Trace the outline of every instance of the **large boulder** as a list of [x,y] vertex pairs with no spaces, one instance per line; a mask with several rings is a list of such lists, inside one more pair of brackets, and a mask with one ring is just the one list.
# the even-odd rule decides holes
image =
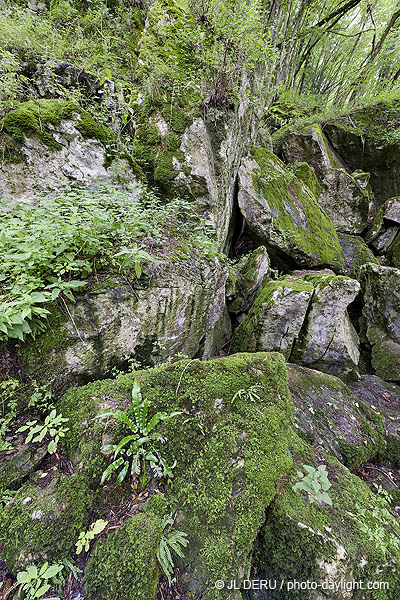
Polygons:
[[264,246],[259,246],[256,250],[242,257],[239,261],[235,272],[229,279],[227,283],[227,291],[228,311],[234,313],[239,313],[247,310],[250,306],[260,286],[269,278],[270,268],[269,258]]
[[314,290],[312,284],[299,278],[292,277],[284,280],[272,281],[266,284],[258,295],[248,314],[235,331],[233,345],[235,350],[251,352],[258,351],[277,351],[283,354],[288,361],[291,357],[295,344],[300,335]]
[[311,165],[317,176],[321,189],[318,199],[320,205],[331,219],[336,229],[341,232],[353,234],[361,233],[366,227],[368,223],[368,218],[372,208],[372,193],[369,183],[369,173],[358,171],[350,174],[344,162],[331,146],[319,125],[315,124],[311,127],[301,131],[293,132],[286,136],[283,142],[282,149],[285,160],[290,163],[298,161],[304,161]]
[[239,172],[239,186],[238,203],[251,234],[258,243],[265,245],[275,262],[302,267],[320,267],[329,266],[336,270],[344,269],[344,259],[333,224],[329,218],[319,206],[313,194],[299,178],[273,153],[259,147],[254,147],[249,157],[243,159]]
[[[300,436],[315,448],[319,448],[334,456],[351,470],[355,469],[365,462],[374,458],[386,448],[386,443],[384,439],[383,424],[384,416],[380,414],[379,409],[371,402],[364,402],[364,398],[360,399],[359,387],[351,388],[342,382],[339,378],[297,365],[288,364],[288,379],[290,392],[295,411],[295,420],[294,424]],[[385,418],[390,418],[388,413]]]
[[364,299],[362,324],[364,332],[372,350],[372,365],[377,375],[386,380],[400,381],[400,269],[369,264],[362,267],[360,271]]
[[343,274],[355,279],[359,278],[360,267],[365,264],[370,263],[378,264],[378,261],[374,254],[366,244],[362,237],[342,233],[338,233],[338,237],[346,262],[346,267]]
[[293,276],[268,283],[262,288],[248,314],[236,329],[233,340],[235,351],[281,351],[288,360],[326,372],[343,376],[349,375],[356,370],[359,360],[358,337],[348,315],[347,308],[356,297],[360,289],[359,281],[342,276],[336,276],[331,272],[295,272]]
[[351,382],[350,387],[360,403],[372,409],[382,416],[384,429],[385,445],[379,455],[379,460],[385,464],[400,467],[400,387],[391,383],[386,382],[376,376],[370,375],[363,375],[358,382]]
[[[151,410],[178,410],[184,413],[163,425],[163,455],[168,464],[176,463],[173,486],[165,488],[166,499],[177,515],[176,528],[187,533],[189,542],[180,565],[179,585],[193,597],[208,600],[240,600],[238,592],[214,589],[215,580],[221,579],[242,581],[249,569],[254,542],[265,518],[265,511],[277,492],[275,484],[292,462],[287,451],[288,435],[292,420],[292,410],[287,385],[287,373],[283,355],[260,353],[235,355],[205,362],[199,360],[183,361],[121,377],[69,391],[58,404],[58,409],[70,419],[70,430],[67,434],[64,449],[78,471],[96,460],[103,442],[120,434],[109,419],[99,422],[92,419],[105,401],[124,408],[128,404],[135,375],[139,379],[143,397],[150,402]],[[99,549],[97,556],[108,560],[110,547],[128,536],[123,533]],[[97,472],[97,483],[104,467],[98,463],[91,473]],[[102,585],[112,575],[97,575],[96,580]],[[124,571],[133,561],[127,555],[123,559]],[[94,558],[90,573],[94,572]]]
[[154,364],[162,362],[170,356],[181,353],[191,358],[199,353],[205,358],[215,355],[219,347],[229,339],[230,324],[225,305],[225,285],[228,274],[227,268],[216,259],[209,262],[199,259],[197,263],[179,263],[167,262],[154,264],[147,275],[131,285],[122,279],[107,281],[76,297],[76,303],[69,302],[51,316],[48,329],[32,342],[19,345],[18,354],[25,373],[43,383],[51,383],[54,391],[59,394],[71,385],[106,376],[113,367],[123,367],[130,358],[144,364]]
[[0,196],[13,202],[32,202],[37,194],[45,191],[58,189],[64,184],[76,183],[88,186],[110,183],[119,180],[119,174],[124,173],[131,183],[135,181],[135,174],[126,160],[118,159],[111,161],[107,159],[106,144],[111,138],[112,132],[96,123],[90,115],[72,102],[42,99],[36,103],[32,101],[19,104],[3,118],[0,142],[4,158],[0,168]]
[[314,288],[312,303],[301,333],[291,356],[291,361],[336,375],[345,376],[356,372],[360,356],[359,349],[359,338],[350,320],[347,310],[348,306],[354,301],[360,290],[360,285],[358,281],[342,276],[335,276],[327,274],[311,274],[304,277],[307,282],[311,282]]
[[[351,473],[335,458],[318,449],[313,449],[294,435],[290,447],[295,465],[292,471],[282,483],[279,494],[267,514],[266,522],[258,539],[254,568],[249,579],[264,582],[264,587],[254,585],[249,597],[253,600],[320,600],[327,598],[335,600],[365,599],[371,597],[366,587],[369,581],[384,600],[397,600],[400,583],[400,526],[385,499],[373,493],[363,481]],[[303,464],[316,468],[325,465],[331,487],[328,491],[332,505],[316,500],[311,502],[309,493],[294,488],[295,484],[300,482],[300,475],[305,473]]]

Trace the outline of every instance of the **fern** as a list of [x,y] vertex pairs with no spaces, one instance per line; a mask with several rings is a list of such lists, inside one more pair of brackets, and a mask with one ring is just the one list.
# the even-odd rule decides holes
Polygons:
[[187,534],[181,531],[175,530],[171,530],[167,532],[165,530],[173,524],[172,515],[169,515],[163,519],[163,533],[159,545],[157,553],[157,559],[162,570],[168,579],[169,586],[173,583],[174,579],[172,577],[174,570],[174,563],[171,550],[176,553],[179,557],[184,558],[184,554],[182,548],[186,547],[188,544]]
[[145,487],[147,480],[146,462],[148,462],[156,477],[172,477],[172,472],[176,464],[169,466],[160,451],[160,446],[164,439],[159,432],[154,430],[161,421],[167,421],[182,413],[177,411],[170,413],[158,412],[148,421],[148,410],[151,403],[147,400],[143,400],[139,382],[135,379],[132,391],[132,407],[134,419],[130,418],[126,411],[117,410],[100,413],[96,418],[112,417],[116,419],[131,432],[121,439],[118,444],[104,446],[104,450],[113,450],[113,460],[102,474],[101,483],[107,481],[114,473],[118,471],[116,482],[121,483],[129,473],[131,477],[139,477],[141,486]]

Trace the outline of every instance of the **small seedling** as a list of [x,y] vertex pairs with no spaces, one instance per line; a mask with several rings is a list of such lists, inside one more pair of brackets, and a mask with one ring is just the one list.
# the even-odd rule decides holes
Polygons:
[[95,535],[99,534],[104,530],[108,523],[107,521],[100,519],[91,525],[90,529],[85,532],[81,532],[78,539],[76,543],[76,554],[80,554],[84,548],[86,553],[89,550],[90,542],[94,539]]
[[42,442],[47,434],[53,439],[49,441],[47,449],[50,454],[54,454],[56,452],[58,443],[60,438],[65,436],[65,434],[69,429],[61,425],[70,419],[63,418],[61,414],[57,416],[56,409],[53,409],[45,419],[44,424],[37,424],[37,420],[29,421],[26,425],[19,428],[17,432],[29,431],[25,441],[26,444],[31,443]]
[[309,501],[310,503],[317,502],[325,503],[331,506],[332,504],[332,500],[327,492],[330,488],[331,484],[328,479],[328,474],[326,470],[326,465],[320,465],[317,469],[308,465],[303,465],[303,469],[306,471],[306,475],[302,471],[297,471],[297,475],[300,480],[293,487],[294,490],[305,491],[307,492]]

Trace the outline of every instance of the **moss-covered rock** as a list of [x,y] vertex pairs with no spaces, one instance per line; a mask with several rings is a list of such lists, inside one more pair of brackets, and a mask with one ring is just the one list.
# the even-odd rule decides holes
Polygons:
[[364,398],[345,385],[339,378],[296,365],[289,364],[288,368],[290,393],[295,410],[295,426],[298,432],[304,439],[315,447],[321,448],[335,456],[351,470],[357,469],[361,464],[376,457],[386,446],[383,423],[384,417],[377,408],[372,408],[373,402],[364,402]]
[[362,325],[366,336],[371,346],[372,356],[372,365],[378,376],[386,380],[400,381],[400,269],[379,266],[372,264],[362,266],[361,271],[361,281],[364,298]]
[[239,205],[251,233],[257,242],[264,244],[275,261],[288,265],[296,265],[304,267],[321,267],[328,266],[340,271],[344,266],[344,258],[332,222],[319,206],[311,191],[274,154],[260,147],[254,147],[251,152],[251,156],[243,160],[239,173],[240,184],[239,193]]
[[[312,166],[320,185],[318,196],[319,204],[331,219],[337,231],[353,234],[360,233],[366,228],[369,216],[373,206],[372,199],[372,192],[369,182],[369,174],[359,170],[350,174],[347,167],[337,152],[333,149],[321,128],[317,123],[311,127],[288,134],[284,139],[282,148],[285,160],[290,163],[298,161],[304,161]],[[315,184],[311,184],[310,190],[315,189]]]
[[129,519],[114,532],[97,542],[88,562],[85,572],[85,584],[88,600],[110,600],[110,598],[129,600],[155,600],[159,574],[159,570],[156,556],[162,532],[162,519],[149,512],[145,514],[139,514]]
[[34,449],[28,445],[23,443],[22,435],[14,437],[12,447],[14,452],[0,463],[0,498],[5,489],[15,489],[37,469],[38,469],[47,451],[45,447],[41,446]]
[[[393,600],[397,598],[400,581],[399,577],[400,555],[400,526],[390,510],[390,505],[382,498],[372,493],[363,481],[351,474],[335,458],[311,448],[294,435],[290,447],[296,465],[286,482],[282,483],[279,494],[268,513],[263,531],[259,538],[255,561],[256,578],[277,583],[271,591],[275,600],[316,600],[321,598],[321,590],[325,597],[363,600],[367,598],[365,590],[356,587],[352,582],[380,582],[381,591],[371,591],[371,598]],[[318,502],[310,503],[306,492],[294,490],[293,485],[300,479],[295,471],[302,470],[303,463],[315,467],[325,463],[332,486],[328,492],[332,501],[332,506]],[[259,600],[266,597],[260,592],[251,592],[250,599]]]
[[350,321],[347,311],[348,306],[358,294],[360,285],[357,281],[343,276],[335,276],[332,271],[318,272],[296,271],[293,275],[266,284],[259,293],[248,314],[234,332],[233,345],[236,351],[280,351],[289,360],[327,372],[343,376],[356,370],[359,361],[358,336]]
[[305,282],[302,278],[290,277],[283,280],[271,281],[266,284],[259,293],[248,314],[236,329],[234,334],[233,345],[236,351],[279,351],[288,359],[289,359],[296,341],[300,334],[313,293],[313,287],[311,283]]
[[78,474],[69,477],[57,476],[45,487],[30,483],[24,485],[0,513],[0,539],[3,544],[2,555],[11,571],[15,572],[35,562],[41,563],[45,560],[54,561],[73,556],[75,549],[75,543],[81,531],[86,530],[93,500],[83,476]]
[[322,190],[315,173],[312,167],[306,162],[296,162],[293,166],[293,170],[297,178],[301,180],[313,194],[316,200],[318,200]]
[[346,266],[344,274],[350,277],[357,279],[359,278],[360,267],[365,264],[371,263],[378,264],[378,260],[373,253],[368,247],[362,237],[350,235],[342,233],[338,233],[338,237],[346,262]]
[[[151,402],[151,410],[181,410],[183,415],[163,424],[163,455],[169,465],[177,462],[174,474],[174,485],[165,492],[171,509],[179,513],[179,529],[189,534],[189,545],[185,551],[184,568],[180,584],[186,589],[208,600],[220,600],[231,597],[224,592],[215,591],[213,585],[215,578],[242,579],[250,564],[253,543],[263,522],[265,510],[275,494],[275,482],[291,463],[287,451],[287,437],[292,419],[292,411],[287,386],[287,374],[283,357],[278,354],[240,354],[204,362],[198,360],[181,362],[124,376],[69,392],[58,405],[71,419],[71,432],[67,434],[65,451],[77,466],[81,462],[72,457],[86,451],[85,462],[93,464],[103,440],[115,439],[116,433],[110,424],[100,432],[91,417],[104,399],[122,407],[127,405],[135,376],[140,380],[143,397]],[[252,397],[245,392],[252,386],[256,386],[256,395]],[[89,429],[93,429],[93,445],[83,446],[90,439]],[[96,471],[100,478],[100,465]]]

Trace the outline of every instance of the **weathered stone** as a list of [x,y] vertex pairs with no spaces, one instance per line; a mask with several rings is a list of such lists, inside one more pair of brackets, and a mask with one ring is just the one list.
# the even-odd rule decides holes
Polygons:
[[230,337],[230,324],[225,305],[225,285],[228,273],[226,268],[216,259],[208,265],[206,261],[181,265],[168,262],[155,264],[149,271],[150,276],[137,282],[132,286],[121,280],[115,279],[76,297],[76,303],[67,303],[66,314],[58,313],[47,331],[32,342],[22,345],[19,353],[26,373],[41,382],[51,382],[53,390],[57,393],[63,392],[71,385],[106,376],[114,366],[122,366],[130,357],[146,365],[160,363],[178,352],[193,358],[199,353],[205,358],[215,355],[217,351]]
[[0,463],[0,496],[5,489],[15,489],[37,469],[38,469],[47,451],[45,447],[40,447],[33,449],[28,445],[23,443],[23,436],[18,434],[12,438],[12,450],[2,454],[2,460]]
[[236,351],[280,351],[288,360],[333,374],[344,376],[356,370],[359,361],[358,336],[350,321],[346,308],[356,297],[360,289],[358,281],[342,276],[336,276],[331,272],[296,272],[292,275],[280,280],[267,283],[258,295],[248,314],[235,331],[233,345]]
[[320,208],[315,198],[302,181],[295,176],[274,154],[264,149],[255,147],[252,151],[252,157],[244,158],[238,175],[240,183],[238,196],[239,206],[252,235],[258,243],[264,244],[276,262],[307,267],[329,266],[340,271],[344,266],[344,258],[332,222]]
[[378,376],[386,380],[400,381],[400,269],[369,264],[362,267],[360,271],[364,298],[363,317],[363,329],[372,348],[372,365]]
[[305,161],[311,165],[317,176],[321,189],[318,199],[320,205],[331,219],[337,231],[354,234],[362,232],[367,225],[370,212],[372,208],[372,193],[369,184],[369,173],[357,171],[350,175],[347,171],[345,163],[330,145],[320,126],[316,124],[310,128],[299,132],[294,132],[285,137],[283,144],[283,152],[286,162],[293,163],[300,161]]
[[377,456],[385,447],[383,436],[383,419],[369,402],[366,408],[360,400],[357,388],[353,391],[338,378],[333,376],[292,364],[288,364],[288,374],[289,388],[295,411],[295,426],[302,437],[315,448],[319,448],[335,456],[350,469],[355,469],[365,462]]
[[378,264],[378,261],[372,252],[361,237],[342,233],[338,233],[338,237],[346,262],[346,267],[343,274],[358,280],[360,267],[365,264],[370,263]]
[[354,300],[360,291],[360,285],[358,281],[346,277],[312,273],[304,277],[305,281],[313,283],[314,291],[311,306],[301,333],[291,356],[291,361],[335,375],[345,376],[355,371],[359,361],[358,336],[348,316],[347,308]]
[[392,266],[398,266],[396,259],[396,250],[398,242],[400,239],[400,199],[396,197],[388,200],[379,208],[376,215],[366,236],[366,241],[375,249],[378,254],[382,254],[387,256],[389,260],[393,259]]
[[[318,449],[313,449],[294,435],[290,447],[295,465],[287,480],[282,483],[279,494],[268,512],[265,525],[259,537],[255,554],[255,563],[250,579],[270,581],[274,587],[269,591],[254,590],[250,592],[251,600],[322,600],[326,598],[349,600],[356,597],[353,582],[380,582],[386,600],[395,600],[400,586],[400,526],[385,500],[372,492],[362,480],[352,474],[333,457]],[[333,506],[317,501],[310,503],[308,492],[293,489],[294,484],[301,481],[297,471],[304,472],[303,464],[316,468],[322,464],[326,466],[331,487],[328,491]],[[368,597],[362,593],[359,598]]]
[[244,256],[239,262],[237,268],[237,274],[230,281],[230,290],[227,289],[228,309],[230,312],[237,313],[247,310],[253,301],[255,294],[262,284],[269,277],[269,258],[267,253],[265,247],[261,246],[249,254]]
[[386,446],[380,451],[379,460],[385,464],[394,465],[400,468],[400,388],[396,385],[386,382],[375,376],[369,375],[364,375],[358,382],[354,382],[349,385],[351,389],[360,402],[376,411],[383,419],[384,431]]
[[235,331],[233,342],[235,350],[251,352],[258,351],[277,351],[282,353],[286,359],[290,358],[295,344],[300,334],[313,293],[313,287],[311,283],[307,283],[302,279],[293,277],[284,280],[272,281],[265,285],[245,318]]

